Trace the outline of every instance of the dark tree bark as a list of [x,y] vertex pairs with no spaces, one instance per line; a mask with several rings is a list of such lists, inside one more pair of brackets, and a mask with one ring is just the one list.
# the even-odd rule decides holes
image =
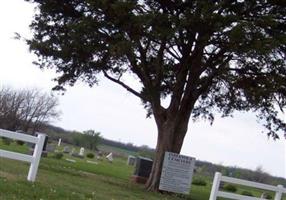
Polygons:
[[164,111],[164,114],[158,115],[154,114],[156,120],[158,134],[154,160],[153,159],[153,164],[151,172],[148,180],[146,184],[147,190],[152,191],[158,191],[164,158],[165,151],[166,152],[180,153],[183,143],[185,137],[187,132],[190,115],[192,109],[194,104],[189,100],[189,106],[188,110],[184,110],[176,113],[169,111],[173,109]]

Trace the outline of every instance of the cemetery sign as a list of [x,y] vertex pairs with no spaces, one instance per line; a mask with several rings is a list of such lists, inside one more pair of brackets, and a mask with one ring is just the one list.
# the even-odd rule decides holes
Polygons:
[[163,165],[160,182],[159,189],[162,190],[176,193],[189,194],[190,188],[191,185],[193,172],[195,164],[195,158],[190,157],[170,152],[165,152],[164,160]]

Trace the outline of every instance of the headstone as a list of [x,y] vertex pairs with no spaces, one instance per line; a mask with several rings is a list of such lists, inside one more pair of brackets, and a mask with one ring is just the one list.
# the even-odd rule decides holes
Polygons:
[[46,135],[43,147],[43,151],[46,151],[46,149],[48,142],[48,138],[50,138]]
[[44,142],[42,154],[42,157],[47,157],[48,152],[47,149],[48,140],[48,136],[46,135]]
[[[47,155],[48,153],[46,149],[48,141],[48,136],[45,134],[46,137],[45,138],[42,151],[41,157],[47,157]],[[33,155],[34,151],[35,145],[34,143],[29,143],[28,141],[27,145],[29,148],[29,154],[32,155]],[[33,133],[33,136],[37,137],[37,134],[39,134],[37,131],[34,135]],[[22,133],[20,132],[24,133],[23,131],[18,130],[18,132]]]
[[80,149],[79,156],[84,156],[84,152],[85,150],[82,146]]
[[106,156],[106,159],[110,162],[114,161],[113,160],[113,156],[112,152],[110,153]]
[[103,155],[104,154],[100,151],[98,151],[97,155],[98,153],[98,156],[102,157]]
[[62,145],[61,144],[61,138],[59,138],[58,142],[58,146]]
[[135,165],[136,157],[131,155],[128,156],[127,165],[131,165],[131,166]]
[[103,161],[102,156],[96,156],[96,159],[102,161],[102,159]]
[[70,147],[69,146],[65,146],[63,150],[63,153],[70,153]]
[[48,144],[46,148],[47,152],[55,152],[55,145],[50,145]]
[[72,148],[71,153],[70,151],[70,155],[73,155],[75,152],[75,148]]
[[133,181],[135,181],[137,183],[146,183],[149,176],[150,175],[153,163],[153,161],[151,159],[143,157],[137,157],[135,163],[136,163],[135,168],[134,175],[132,177]]
[[164,160],[162,170],[159,187],[159,190],[162,190],[177,193],[185,194],[189,194],[190,188],[191,186],[193,173],[195,165],[195,158],[178,154],[176,153],[169,152],[165,152]]

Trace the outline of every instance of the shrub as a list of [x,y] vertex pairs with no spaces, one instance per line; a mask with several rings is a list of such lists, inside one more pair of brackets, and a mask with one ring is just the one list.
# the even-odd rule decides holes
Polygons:
[[272,199],[272,197],[269,193],[265,193],[262,195],[264,199]]
[[247,191],[242,191],[242,193],[241,194],[245,196],[254,196],[251,192]]
[[22,146],[25,142],[20,140],[16,140],[16,144],[21,145]]
[[86,157],[87,155],[87,158],[91,158],[90,159],[94,158],[95,155],[92,153],[87,153]]
[[53,157],[57,159],[61,159],[63,157],[63,153],[55,153]]
[[237,189],[234,185],[230,184],[225,184],[223,188],[224,190],[235,193],[237,190]]
[[4,138],[3,136],[2,141],[4,145],[10,145],[12,141],[12,140],[8,138]]
[[206,181],[200,178],[196,178],[198,179],[194,179],[192,182],[193,185],[204,186],[208,185],[207,184]]

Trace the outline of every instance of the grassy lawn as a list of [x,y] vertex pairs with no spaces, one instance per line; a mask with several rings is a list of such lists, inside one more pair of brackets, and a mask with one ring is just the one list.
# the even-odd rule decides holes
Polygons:
[[[40,164],[37,178],[35,183],[31,183],[26,181],[29,166],[27,163],[0,158],[0,199],[3,200],[37,200],[45,200],[49,199],[54,200],[81,200],[85,199],[112,200],[168,200],[180,200],[184,199],[193,200],[208,200],[211,187],[211,180],[206,178],[207,186],[200,186],[192,185],[191,193],[187,196],[159,194],[159,193],[146,192],[143,185],[135,184],[130,181],[134,168],[126,165],[126,160],[121,158],[116,158],[112,164],[105,160],[97,161],[93,159],[97,164],[86,163],[86,159],[82,159],[71,157],[66,153],[62,159],[54,159],[51,154],[46,158],[42,158]],[[5,149],[20,152],[27,152],[27,147],[18,145],[13,143],[8,146],[3,144],[0,139],[0,149]],[[75,164],[66,160],[66,158],[76,160]],[[239,188],[238,193],[248,188]],[[252,191],[253,194],[260,194],[259,191]]]

